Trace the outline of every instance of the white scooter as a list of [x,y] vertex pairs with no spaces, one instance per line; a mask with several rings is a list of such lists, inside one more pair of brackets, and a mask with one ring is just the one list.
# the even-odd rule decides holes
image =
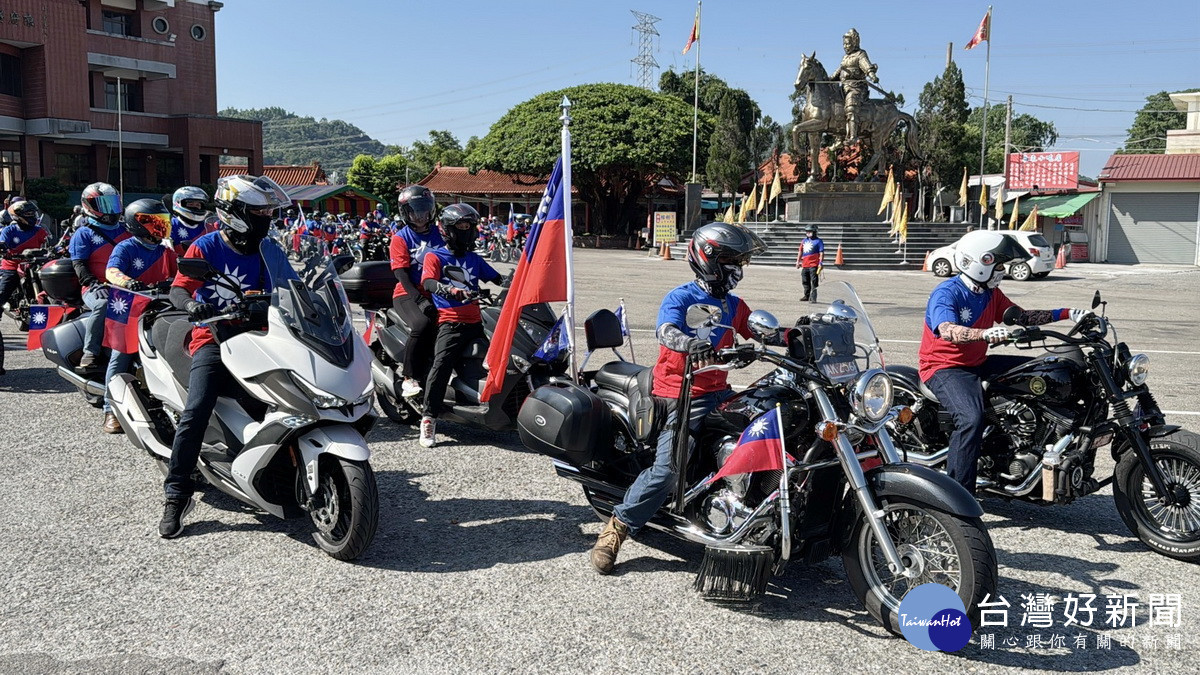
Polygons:
[[[314,539],[329,555],[342,560],[356,559],[370,545],[378,523],[378,493],[364,435],[374,423],[370,350],[353,329],[349,306],[332,261],[325,254],[312,257],[298,278],[278,244],[267,238],[260,248],[274,288],[270,294],[244,293],[235,270],[216,270],[205,259],[179,259],[180,272],[188,277],[212,281],[218,288],[223,313],[207,322],[218,336],[222,362],[243,391],[219,398],[205,435],[197,469],[208,483],[250,505],[281,518],[309,516],[316,528]],[[108,384],[114,412],[131,443],[150,454],[165,472],[179,415],[185,406],[191,359],[186,347],[192,326],[184,313],[172,308],[146,311],[139,320],[140,376],[119,374]],[[220,322],[240,320],[266,326],[266,330],[251,330],[220,340]]]

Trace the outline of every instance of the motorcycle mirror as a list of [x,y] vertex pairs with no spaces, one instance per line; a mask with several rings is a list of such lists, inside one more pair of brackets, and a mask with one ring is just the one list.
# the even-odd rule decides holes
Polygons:
[[343,274],[349,270],[355,265],[355,261],[353,255],[349,254],[343,254],[335,257],[332,262],[336,271],[339,275]]
[[1094,309],[1101,305],[1102,301],[1101,295],[1099,290],[1096,290],[1091,303],[1091,308]]
[[704,326],[716,320],[720,315],[720,308],[714,305],[706,304],[694,304],[688,307],[685,317],[685,322],[689,328],[696,329]]
[[780,327],[778,320],[775,316],[763,310],[754,310],[748,318],[748,328],[759,340],[764,342],[771,338],[773,338],[779,333]]
[[1002,319],[1004,324],[1010,326],[1016,325],[1018,323],[1022,313],[1020,309],[1014,306],[1010,306],[1004,313]]
[[177,263],[179,272],[189,278],[199,280],[210,280],[215,278],[216,272],[208,261],[202,258],[188,258],[179,258]]

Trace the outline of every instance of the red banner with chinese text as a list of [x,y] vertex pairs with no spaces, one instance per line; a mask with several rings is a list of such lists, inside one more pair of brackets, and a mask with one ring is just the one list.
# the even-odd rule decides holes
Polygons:
[[1060,190],[1069,190],[1078,188],[1079,152],[1066,152],[1013,153],[1008,155],[1006,171],[1006,189],[1013,190],[1049,189]]

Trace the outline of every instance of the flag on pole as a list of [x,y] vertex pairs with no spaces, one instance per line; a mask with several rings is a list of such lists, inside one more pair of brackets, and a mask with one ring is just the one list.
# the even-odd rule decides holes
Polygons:
[[615,313],[619,322],[621,332],[625,342],[629,345],[630,357],[631,362],[636,362],[631,334],[628,325],[623,297],[619,301],[619,305]]
[[1014,231],[1017,227],[1017,221],[1019,214],[1019,196],[1015,201],[1014,199],[1014,204],[1010,218],[1009,225],[1009,229]]
[[700,34],[700,5],[698,1],[697,9],[692,29],[686,44],[682,51],[682,54],[686,55],[693,45],[699,38]]
[[730,224],[736,223],[736,215],[732,201],[723,218],[723,222]]
[[779,197],[782,191],[781,177],[781,173],[777,165],[771,187],[770,200],[773,201]]
[[1019,229],[1021,231],[1027,231],[1031,232],[1039,230],[1038,217],[1038,209],[1036,203],[1031,212]]
[[884,194],[881,201],[877,214],[882,214],[890,203],[894,200],[896,187],[892,167],[889,166]]
[[897,188],[894,195],[893,202],[893,207],[891,221],[891,227],[889,231],[889,236],[896,234],[899,230],[900,221],[902,214],[903,199],[902,198],[902,190]]
[[711,483],[724,477],[761,471],[782,470],[785,453],[781,418],[777,407],[754,419],[748,427],[742,432],[734,449],[721,468],[708,482]]
[[962,181],[959,193],[959,205],[965,207],[968,201],[968,171],[966,167],[964,167]]
[[1003,221],[1004,213],[1004,204],[1001,197],[998,195],[995,206],[995,219],[997,222],[997,229]]
[[754,183],[750,194],[749,195],[746,202],[745,209],[747,216],[757,210],[757,183]]
[[898,226],[897,227],[897,233],[899,236],[899,243],[906,243],[907,239],[907,231],[909,215],[908,205],[907,201],[904,201],[902,209],[902,215]]
[[58,305],[32,305],[30,309],[29,329],[27,335],[27,349],[31,350],[41,348],[41,334],[59,324],[62,320],[66,312],[66,308]]
[[546,338],[538,349],[531,356],[546,362],[553,362],[563,353],[569,351],[571,347],[571,337],[566,327],[566,316],[564,312],[551,328]]
[[980,189],[979,202],[981,213],[986,213],[988,203],[989,189],[983,179],[982,174],[980,177]]
[[107,301],[102,345],[121,353],[130,354],[138,352],[138,320],[152,299],[150,296],[111,286]]
[[977,46],[983,41],[990,41],[990,25],[991,9],[989,8],[976,31],[970,41],[965,45],[964,49],[969,50]]
[[526,305],[547,302],[566,301],[568,282],[567,274],[565,216],[570,200],[570,185],[565,185],[563,179],[563,161],[561,157],[555,164],[534,220],[530,228],[487,354],[486,361],[489,371],[480,399],[486,401],[501,390],[521,312]]
[[510,210],[507,222],[506,235],[506,241],[510,243],[514,240],[516,234],[514,209],[512,203],[510,203]]
[[761,214],[767,205],[767,191],[768,187],[765,183],[761,185],[761,189],[755,212],[757,214]]

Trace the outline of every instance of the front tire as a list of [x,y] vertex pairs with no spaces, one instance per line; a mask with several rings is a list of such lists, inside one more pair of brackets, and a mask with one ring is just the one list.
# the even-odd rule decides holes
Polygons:
[[1029,265],[1025,263],[1019,263],[1012,265],[1009,269],[1009,276],[1014,280],[1020,282],[1029,281],[1032,277],[1032,271]]
[[1164,476],[1169,486],[1179,488],[1186,496],[1186,501],[1180,505],[1165,506],[1160,504],[1137,453],[1127,450],[1118,462],[1114,472],[1113,492],[1115,504],[1122,519],[1131,532],[1148,547],[1163,555],[1185,561],[1200,561],[1200,435],[1182,430],[1165,437],[1150,440],[1151,456]]
[[313,535],[317,543],[328,555],[340,560],[352,560],[360,556],[369,546],[377,529],[378,519],[378,493],[374,473],[367,461],[352,461],[324,454],[319,461],[320,480],[310,517],[317,530]]
[[899,498],[883,503],[885,527],[904,560],[918,566],[922,573],[914,579],[893,575],[871,529],[860,511],[852,528],[849,542],[843,551],[843,562],[851,589],[866,608],[888,631],[900,636],[901,630],[898,613],[900,602],[910,589],[926,583],[939,583],[953,589],[962,600],[972,624],[978,626],[980,612],[978,604],[989,594],[995,595],[998,574],[995,547],[979,518],[963,518]]
[[933,262],[931,268],[936,277],[947,277],[951,276],[953,269],[949,261],[945,259],[938,259]]

